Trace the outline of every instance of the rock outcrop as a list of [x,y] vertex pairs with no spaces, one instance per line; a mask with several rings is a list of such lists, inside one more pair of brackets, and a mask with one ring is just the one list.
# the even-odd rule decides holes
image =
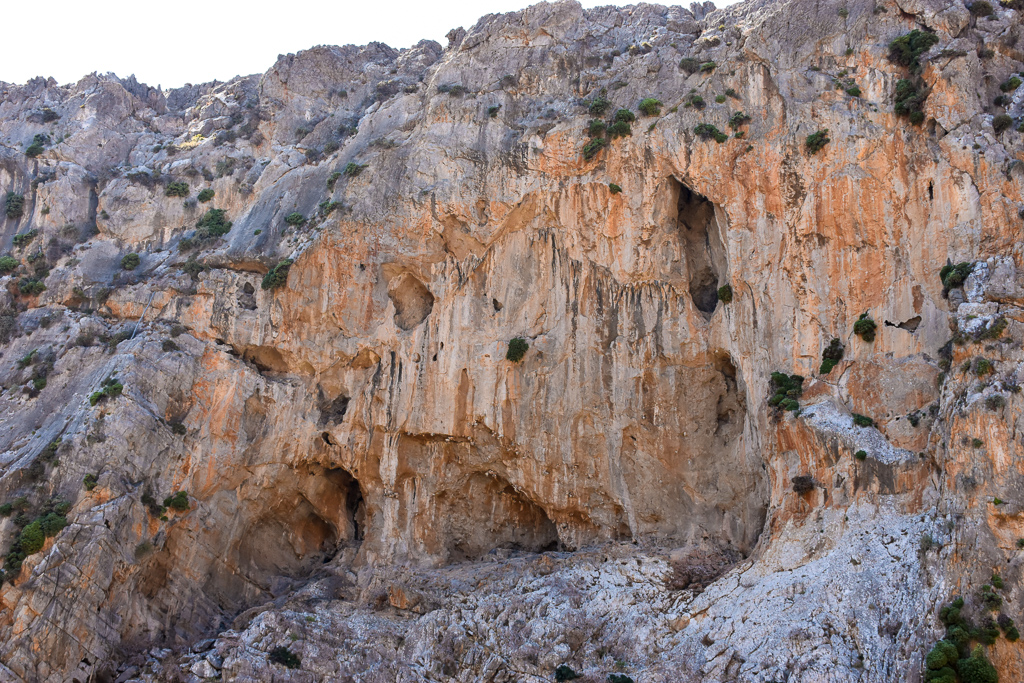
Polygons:
[[[924,681],[934,643],[965,633],[950,675],[991,664],[1006,682],[1024,668],[1018,637],[1024,536],[1024,475],[1019,440],[1024,329],[1022,111],[1024,50],[1018,3],[921,1],[827,2],[750,0],[733,6],[582,8],[574,2],[544,3],[451,32],[448,45],[318,47],[281,58],[265,75],[163,91],[107,74],[64,86],[43,79],[0,86],[0,342],[0,550],[6,552],[0,596],[0,681],[280,680],[387,681],[548,681],[564,665],[595,681]],[[941,608],[963,597],[955,618]]]

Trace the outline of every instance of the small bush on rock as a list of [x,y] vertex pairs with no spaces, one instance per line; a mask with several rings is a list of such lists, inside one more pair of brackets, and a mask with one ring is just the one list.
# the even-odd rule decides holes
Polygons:
[[862,427],[870,427],[874,426],[874,420],[871,418],[857,413],[853,413],[852,416],[854,425]]
[[838,362],[843,358],[844,352],[844,347],[838,338],[833,338],[828,347],[822,352],[822,362],[819,371],[821,375],[829,374]]
[[189,509],[188,493],[184,491],[178,491],[173,495],[168,497],[163,501],[163,505],[168,508],[178,511],[185,511]]
[[285,259],[280,262],[265,275],[261,284],[262,289],[267,290],[280,288],[286,284],[289,269],[293,262],[291,259]]
[[639,102],[638,108],[643,115],[648,116],[656,116],[660,114],[663,103],[659,100],[655,98],[645,98]]
[[226,217],[226,211],[222,209],[209,209],[197,223],[197,237],[204,238],[210,238],[219,237],[229,232],[232,226],[232,222],[228,221]]
[[165,189],[165,196],[172,197],[188,197],[190,189],[188,184],[182,181],[173,181],[168,183]]
[[867,313],[863,313],[855,323],[853,329],[854,333],[860,337],[864,342],[873,342],[875,338],[877,325],[868,315]]
[[694,134],[702,139],[707,140],[713,139],[718,143],[725,143],[728,139],[728,135],[722,132],[714,125],[706,123],[701,123],[694,127]]
[[5,214],[8,219],[15,219],[19,218],[23,215],[24,207],[24,196],[11,191],[6,194],[5,203]]
[[917,73],[921,67],[919,58],[940,40],[935,34],[915,29],[909,33],[893,40],[890,44],[889,59],[895,63],[910,69],[911,73]]
[[285,216],[284,220],[287,225],[295,227],[303,225],[306,221],[305,215],[298,212],[292,212]]
[[506,355],[506,359],[512,362],[517,363],[523,359],[529,347],[528,341],[520,337],[516,337],[509,341]]
[[213,199],[215,195],[215,190],[208,188],[201,190],[197,196],[197,200],[204,203],[209,201]]
[[733,293],[732,289],[730,285],[726,284],[719,288],[718,288],[717,292],[718,300],[726,304],[730,303],[733,299]]
[[98,477],[94,474],[90,473],[86,474],[83,480],[83,485],[86,491],[92,491],[96,487],[98,482]]
[[809,154],[814,154],[821,150],[824,146],[830,142],[827,129],[822,129],[810,135],[806,138],[805,145]]
[[139,266],[141,261],[139,255],[133,252],[124,256],[121,261],[121,268],[127,270],[133,270]]

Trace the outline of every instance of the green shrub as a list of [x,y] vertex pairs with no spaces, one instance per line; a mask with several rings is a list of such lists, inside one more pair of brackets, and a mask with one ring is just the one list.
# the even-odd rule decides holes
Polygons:
[[327,186],[329,190],[333,191],[336,185],[337,180],[344,175],[340,172],[336,171],[331,173],[327,180]]
[[589,141],[583,148],[583,158],[586,160],[591,160],[606,146],[607,142],[605,138],[598,137]]
[[176,435],[183,435],[187,434],[187,428],[183,423],[179,422],[171,422],[170,426],[172,433]]
[[92,393],[89,398],[90,405],[94,406],[98,403],[107,399],[114,399],[121,395],[124,386],[112,376],[106,379],[100,389]]
[[601,119],[592,119],[589,123],[585,133],[592,138],[602,137],[607,131],[607,125]]
[[24,207],[24,196],[10,191],[6,194],[5,203],[5,214],[8,219],[18,219],[23,215]]
[[98,476],[94,474],[90,473],[86,474],[83,480],[83,485],[86,491],[91,491],[97,486],[98,480]]
[[325,200],[318,205],[319,214],[324,217],[328,216],[336,210],[344,209],[344,204],[341,202],[332,202],[328,200]]
[[180,181],[172,181],[167,184],[165,188],[165,196],[172,197],[188,197],[190,190],[189,186],[186,182]]
[[827,129],[822,129],[806,137],[805,146],[809,154],[814,154],[821,150],[824,146],[830,142]]
[[862,461],[866,460],[867,456],[867,452],[863,450],[858,450],[855,454],[855,458],[858,460]]
[[354,177],[359,175],[367,166],[354,163],[355,162],[348,162],[342,171],[342,174],[347,177]]
[[996,589],[1001,590],[1005,587],[1005,583],[999,574],[993,572],[991,579],[991,585]]
[[22,531],[17,542],[17,546],[20,552],[27,556],[31,555],[41,550],[45,542],[45,537],[40,520],[36,520],[27,525]]
[[54,111],[48,107],[42,107],[42,117],[43,123],[50,123],[58,120],[62,117]]
[[501,108],[501,105],[493,105],[488,107],[487,112],[489,118],[496,118]]
[[927,97],[927,93],[920,88],[917,83],[906,79],[901,79],[897,83],[894,95],[894,110],[897,115],[908,117],[912,124],[919,125],[924,122],[923,104]]
[[270,653],[269,658],[270,663],[280,664],[290,669],[295,669],[301,666],[300,658],[288,648],[284,646],[275,647]]
[[656,116],[660,114],[663,104],[659,99],[649,97],[640,101],[638,108],[644,116]]
[[49,141],[49,137],[44,134],[36,134],[33,139],[32,143],[26,148],[25,153],[27,157],[33,158],[37,157],[45,150],[45,146]]
[[271,269],[264,277],[261,284],[262,289],[267,290],[280,288],[286,284],[289,270],[293,262],[291,259],[284,259]]
[[17,248],[23,248],[33,241],[38,234],[38,229],[33,229],[23,233],[16,234],[13,238],[13,246]]
[[611,103],[601,95],[597,95],[588,103],[588,112],[593,116],[601,116],[609,110]]
[[4,517],[8,517],[12,514],[13,510],[13,505],[10,503],[5,503],[0,506],[0,516]]
[[631,123],[636,120],[636,116],[630,110],[626,109],[618,109],[615,114],[613,118],[613,122],[622,122]]
[[1000,90],[1004,92],[1011,92],[1016,90],[1022,83],[1021,79],[1017,76],[1012,76],[1008,79],[999,85]]
[[739,111],[733,113],[728,122],[729,127],[735,129],[739,127],[750,120],[750,116],[743,112]]
[[20,263],[17,259],[8,255],[0,257],[0,275],[4,275],[16,270]]
[[581,674],[579,674],[566,664],[561,664],[555,670],[555,681],[560,682],[568,681],[581,678]]
[[874,421],[872,418],[856,413],[852,413],[852,416],[854,425],[862,427],[870,427],[874,426]]
[[731,286],[727,284],[717,289],[717,294],[718,300],[726,304],[730,303],[733,299],[733,292]]
[[844,353],[844,347],[838,338],[833,338],[828,347],[822,352],[822,363],[818,372],[823,375],[828,374],[843,357]]
[[679,64],[679,68],[688,74],[692,74],[700,70],[701,64],[699,60],[694,58],[682,58]]
[[717,66],[716,62],[712,61],[707,61],[700,64],[700,71],[706,73],[713,71]]
[[696,93],[691,93],[687,99],[685,106],[694,108],[699,110],[703,110],[705,108],[706,104],[702,96]]
[[944,640],[940,640],[927,655],[925,661],[926,665],[929,670],[939,670],[948,667],[954,667],[959,657],[958,649],[954,644]]
[[972,15],[976,17],[988,17],[995,13],[991,4],[985,0],[976,0],[969,6],[969,10]]
[[998,683],[998,673],[994,667],[987,658],[981,645],[977,645],[972,652],[971,657],[959,660],[957,670],[963,683]]
[[30,296],[38,295],[39,294],[46,290],[46,286],[38,278],[22,278],[19,282],[18,286],[20,293]]
[[190,276],[193,281],[198,281],[199,274],[205,270],[205,266],[196,260],[194,256],[190,256],[190,258],[181,266],[181,270]]
[[921,67],[919,58],[940,40],[938,36],[932,33],[924,32],[916,29],[894,40],[890,44],[889,60],[910,69],[911,73],[917,73]]
[[50,512],[38,519],[42,531],[45,537],[49,538],[55,536],[64,528],[68,525],[67,519],[64,515],[60,515],[54,512]]
[[771,375],[771,388],[772,394],[768,404],[787,410],[794,411],[799,409],[798,399],[802,393],[803,376],[787,374],[774,371]]
[[523,359],[529,347],[528,341],[520,337],[516,337],[509,341],[506,355],[506,359],[512,362],[517,363]]
[[610,673],[607,678],[608,683],[635,683],[633,679],[629,675],[614,673]]
[[714,125],[707,123],[700,123],[694,127],[694,134],[700,138],[706,140],[714,139],[718,143],[725,143],[728,139],[728,135],[722,132]]
[[998,135],[1005,130],[1012,126],[1013,120],[1008,114],[1000,114],[993,117],[992,125],[994,133]]
[[726,97],[724,94],[720,94],[715,97],[715,102],[718,103],[724,103],[726,99]]
[[984,444],[983,440],[975,437],[971,441],[971,443],[972,447],[977,448],[981,448]]
[[213,199],[215,195],[215,191],[211,188],[207,188],[200,191],[197,196],[197,201],[204,203],[209,201]]
[[189,509],[188,493],[184,491],[178,491],[173,495],[168,497],[163,501],[163,505],[168,508],[178,511],[185,511]]
[[978,357],[973,360],[971,368],[972,372],[978,377],[982,377],[990,373],[994,372],[994,367],[991,361],[983,357]]
[[876,333],[877,325],[868,315],[868,313],[863,313],[854,324],[853,330],[856,335],[860,336],[862,340],[869,343],[874,341]]
[[285,216],[284,220],[287,225],[295,227],[303,225],[306,221],[305,215],[298,212],[292,212]]
[[629,123],[625,121],[616,121],[608,128],[608,132],[611,138],[615,138],[631,136],[631,127]]
[[209,209],[197,223],[197,234],[200,238],[215,237],[219,237],[229,232],[233,224],[226,219],[226,212],[222,209]]
[[133,252],[124,256],[121,261],[121,268],[127,270],[133,270],[139,266],[141,261],[139,255]]
[[973,270],[973,263],[962,262],[956,265],[948,264],[942,267],[939,274],[944,288],[944,293],[961,286]]
[[614,195],[622,192],[622,188],[618,185],[614,183],[609,183],[609,189],[610,193]]
[[1001,394],[995,394],[986,398],[985,404],[988,409],[994,412],[1002,408],[1006,405],[1006,400]]

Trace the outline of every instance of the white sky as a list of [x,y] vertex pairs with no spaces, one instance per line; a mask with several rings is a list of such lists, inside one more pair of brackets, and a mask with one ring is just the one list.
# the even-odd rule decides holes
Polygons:
[[[459,25],[468,29],[484,14],[519,10],[536,0],[298,0],[251,0],[187,2],[140,0],[43,0],[39,2],[5,0],[2,11],[3,37],[0,41],[0,81],[20,84],[35,76],[53,77],[60,83],[72,83],[89,73],[111,71],[124,78],[134,73],[140,82],[166,88],[263,72],[275,63],[278,54],[292,53],[319,44],[363,44],[376,40],[397,48],[407,47],[423,39],[433,39],[446,46],[445,33]],[[585,7],[629,2],[581,0]],[[690,0],[663,0],[665,4],[689,5]],[[717,0],[719,7],[732,2]]]

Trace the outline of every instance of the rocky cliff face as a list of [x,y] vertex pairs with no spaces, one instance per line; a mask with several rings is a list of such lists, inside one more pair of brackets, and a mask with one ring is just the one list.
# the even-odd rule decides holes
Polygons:
[[[831,681],[1014,680],[1024,661],[1012,620],[1020,621],[1024,478],[1018,430],[1024,317],[1022,119],[1024,51],[1018,3],[785,1],[583,10],[573,2],[542,4],[451,32],[448,45],[319,47],[280,59],[266,74],[163,92],[107,74],[64,86],[42,80],[3,87],[0,99],[1,283],[0,550],[7,552],[0,595],[0,678],[27,681],[141,680],[545,681],[563,664],[594,681]],[[944,634],[960,646],[947,671],[924,657]],[[956,619],[940,607],[964,598]]]

